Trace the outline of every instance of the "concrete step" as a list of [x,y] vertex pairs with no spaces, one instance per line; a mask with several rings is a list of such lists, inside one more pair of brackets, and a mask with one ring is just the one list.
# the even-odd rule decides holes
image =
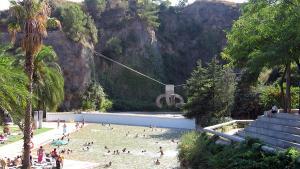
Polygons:
[[300,121],[300,115],[299,114],[295,114],[283,113],[278,113],[273,115],[275,116],[273,117],[277,118],[291,120],[296,120]]
[[249,126],[262,128],[269,129],[276,131],[287,133],[298,135],[300,135],[300,127],[296,127],[288,126],[278,124],[270,123],[266,123],[265,121],[255,120],[257,121],[253,121]]
[[247,133],[248,132],[255,133],[271,137],[273,138],[285,140],[290,142],[299,143],[300,145],[300,135],[296,135],[294,134],[288,133],[277,131],[270,129],[263,128],[251,126],[248,127],[244,129],[246,130],[243,130]]
[[295,143],[284,140],[271,137],[264,135],[259,134],[250,132],[249,131],[245,132],[246,131],[240,131],[238,134],[243,137],[248,137],[260,139],[263,142],[267,144],[269,144],[276,147],[285,148],[294,147],[298,149],[300,149],[300,144]]
[[295,119],[296,120],[290,119],[274,118],[262,116],[259,116],[257,120],[255,121],[262,121],[264,123],[268,123],[280,125],[294,127],[300,127],[300,121]]

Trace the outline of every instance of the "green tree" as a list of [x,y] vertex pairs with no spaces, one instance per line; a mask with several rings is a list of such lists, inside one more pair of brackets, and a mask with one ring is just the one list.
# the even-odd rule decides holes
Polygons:
[[[13,119],[14,123],[18,125],[21,128],[23,128],[23,122],[24,113],[26,106],[26,102],[29,96],[29,92],[27,90],[27,86],[28,80],[26,75],[23,71],[21,67],[16,67],[13,65],[14,61],[11,55],[9,55],[6,51],[9,47],[5,45],[1,45],[0,48],[0,105],[1,113],[4,113],[4,111],[8,111]],[[5,119],[1,119],[1,122]]]
[[158,9],[159,6],[151,0],[138,0],[137,3],[137,15],[142,19],[146,21],[148,25],[153,27],[154,28],[158,28],[159,26]]
[[112,102],[106,98],[106,95],[102,87],[99,83],[93,82],[87,87],[87,88],[85,92],[82,97],[82,108],[85,110],[96,110],[105,111],[111,108],[112,106]]
[[215,58],[206,66],[208,67],[203,67],[202,63],[199,61],[196,69],[191,73],[191,78],[187,80],[187,86],[186,86],[188,101],[184,107],[186,111],[185,116],[190,118],[195,117],[198,125],[204,126],[208,125],[212,123],[214,119],[221,119],[225,117],[230,117],[230,112],[232,108],[234,98],[235,80],[235,76],[231,70],[227,68],[223,68],[218,62]]
[[94,19],[95,19],[99,18],[102,12],[104,12],[106,5],[106,0],[84,0],[85,8],[86,6],[87,10]]
[[55,52],[51,46],[43,46],[41,50],[35,58],[34,63],[35,66],[33,78],[33,86],[34,94],[36,98],[36,109],[42,110],[47,111],[45,110],[55,111],[59,105],[63,102],[64,98],[64,78],[60,67],[57,62],[58,57]]
[[[35,104],[34,109],[37,110],[42,110],[45,112],[48,110],[52,111],[56,111],[57,107],[63,102],[64,98],[64,79],[63,74],[59,65],[57,62],[58,58],[57,54],[51,46],[43,46],[41,50],[34,59],[33,87],[34,99]],[[24,54],[20,51],[16,49],[15,56],[16,59],[14,64],[18,66],[24,66]]]
[[[242,16],[234,24],[231,31],[227,33],[228,44],[223,53],[223,58],[228,60],[230,64],[239,67],[245,67],[250,72],[257,75],[265,68],[272,68],[275,66],[280,66],[284,67],[284,73],[280,84],[281,90],[281,95],[284,101],[284,108],[286,112],[291,112],[291,94],[290,90],[291,86],[291,64],[296,63],[299,65],[300,48],[299,50],[300,37],[300,22],[299,24],[300,16],[300,9],[299,11],[300,4],[298,0],[285,1],[279,0],[272,1],[262,0],[250,0],[242,9]],[[283,86],[284,78],[286,85],[286,90],[284,94]]]
[[25,72],[28,77],[28,89],[30,97],[28,97],[26,109],[25,113],[24,128],[24,135],[23,139],[24,139],[23,159],[23,163],[22,168],[25,169],[30,169],[31,167],[30,155],[31,129],[31,121],[32,105],[33,83],[34,63],[34,59],[36,55],[40,50],[42,46],[42,42],[43,38],[47,35],[46,26],[47,20],[50,12],[46,2],[42,0],[25,0],[23,1],[10,1],[11,3],[10,10],[13,16],[18,19],[16,23],[23,29],[22,48],[25,52],[25,67],[24,65]]

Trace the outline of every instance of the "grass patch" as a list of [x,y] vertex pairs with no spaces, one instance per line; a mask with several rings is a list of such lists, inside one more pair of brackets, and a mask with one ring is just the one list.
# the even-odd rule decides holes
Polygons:
[[[12,135],[8,136],[8,140],[7,141],[6,140],[4,144],[0,144],[0,147],[5,145],[13,143],[22,139],[23,139],[23,135],[22,132],[18,126],[11,126],[9,127],[10,129],[10,133],[11,131]],[[40,129],[36,129],[34,132],[34,136],[48,131],[52,129],[50,128],[42,128]],[[3,133],[3,126],[0,126],[0,133]]]

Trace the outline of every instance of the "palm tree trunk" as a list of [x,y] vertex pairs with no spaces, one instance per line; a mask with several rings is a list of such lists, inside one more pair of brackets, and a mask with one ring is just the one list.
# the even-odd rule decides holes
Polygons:
[[31,135],[31,127],[32,115],[31,117],[32,109],[32,99],[33,87],[32,89],[33,73],[34,67],[33,60],[33,56],[30,52],[26,52],[25,70],[27,75],[29,79],[28,90],[30,94],[30,96],[27,100],[27,104],[26,108],[24,126],[24,139],[23,162],[22,169],[30,169],[31,167],[30,155],[31,151],[30,149]]
[[0,125],[2,126],[3,125],[4,127],[5,123],[5,112],[1,107],[0,109]]
[[280,93],[282,104],[284,111],[285,112],[287,112],[287,105],[285,99],[284,87],[283,86],[284,80],[286,73],[287,69],[287,65],[284,69],[284,71],[282,75],[281,79],[279,83],[280,89]]
[[291,113],[291,94],[290,90],[291,86],[291,71],[290,62],[287,66],[286,71],[286,99],[285,99],[286,101],[287,113]]

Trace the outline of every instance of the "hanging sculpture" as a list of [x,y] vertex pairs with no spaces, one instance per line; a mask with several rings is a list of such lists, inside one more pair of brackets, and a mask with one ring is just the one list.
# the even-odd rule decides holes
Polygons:
[[170,107],[174,107],[174,106],[178,108],[179,107],[181,107],[184,103],[184,102],[183,98],[179,95],[175,93],[174,88],[175,88],[174,85],[165,85],[165,93],[160,95],[156,98],[156,105],[160,108],[164,107],[163,106],[162,102],[164,98],[165,99],[166,105]]

